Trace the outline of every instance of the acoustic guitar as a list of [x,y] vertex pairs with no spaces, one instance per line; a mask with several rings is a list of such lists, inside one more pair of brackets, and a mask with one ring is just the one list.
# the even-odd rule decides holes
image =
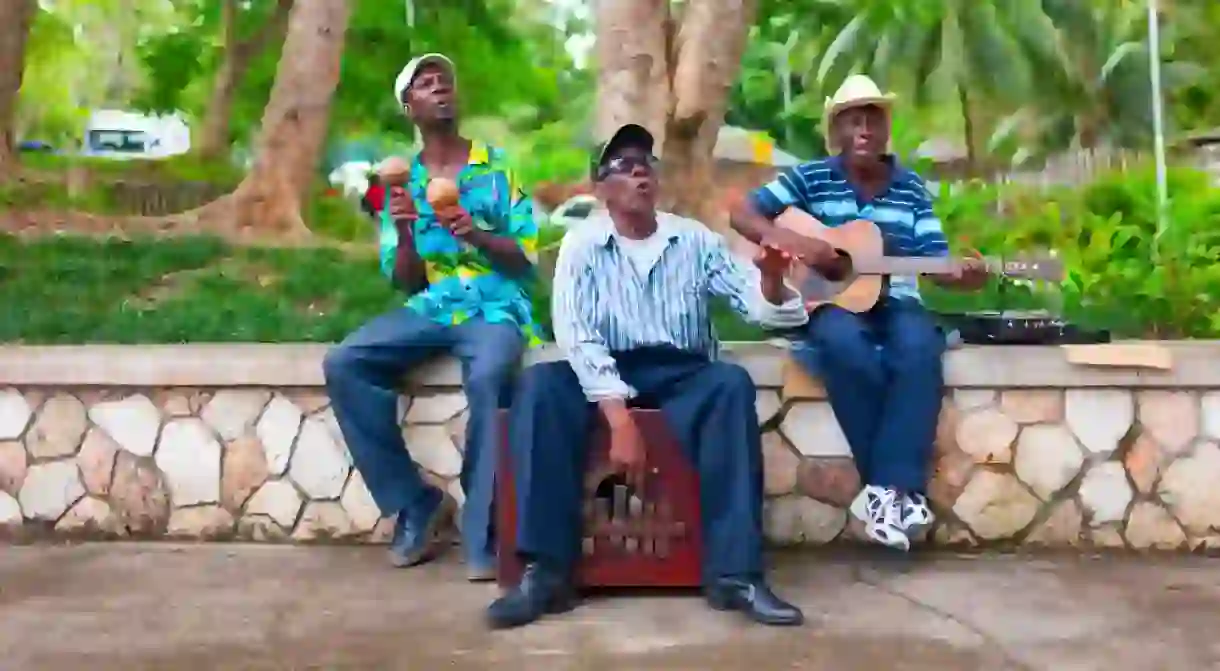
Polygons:
[[[875,223],[865,220],[858,220],[836,227],[827,227],[811,215],[795,208],[790,208],[775,219],[776,225],[806,236],[824,240],[847,255],[851,267],[842,281],[830,281],[805,264],[793,262],[788,278],[800,292],[809,311],[823,304],[833,304],[850,311],[860,313],[871,309],[881,297],[884,276],[899,275],[953,275],[961,264],[959,259],[943,257],[897,257],[884,255],[884,237]],[[1062,279],[1064,271],[1062,262],[1049,254],[1016,255],[1008,259],[988,258],[983,260],[989,273],[1006,277],[1058,281]]]

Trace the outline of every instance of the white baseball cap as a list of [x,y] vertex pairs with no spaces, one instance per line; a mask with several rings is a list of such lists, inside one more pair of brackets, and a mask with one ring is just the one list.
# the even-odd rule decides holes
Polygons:
[[455,67],[451,59],[441,53],[428,53],[414,58],[404,66],[395,79],[394,86],[394,93],[395,101],[401,104],[403,94],[410,86],[417,72],[426,65],[433,64],[438,64],[447,68],[453,76],[454,82],[456,83]]

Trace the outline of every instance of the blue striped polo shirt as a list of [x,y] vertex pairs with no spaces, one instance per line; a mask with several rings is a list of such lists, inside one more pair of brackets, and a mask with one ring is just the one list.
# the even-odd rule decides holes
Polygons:
[[[872,200],[868,200],[848,182],[841,157],[836,156],[796,165],[783,171],[771,182],[755,190],[751,195],[752,202],[761,214],[773,219],[789,207],[796,207],[814,216],[826,226],[834,227],[859,219],[866,219],[877,224],[883,235],[886,256],[943,257],[949,254],[948,244],[940,221],[933,211],[931,197],[922,179],[912,171],[902,166],[891,156],[885,158],[891,167],[889,184]],[[917,277],[895,276],[890,278],[888,293],[889,297],[919,300]]]

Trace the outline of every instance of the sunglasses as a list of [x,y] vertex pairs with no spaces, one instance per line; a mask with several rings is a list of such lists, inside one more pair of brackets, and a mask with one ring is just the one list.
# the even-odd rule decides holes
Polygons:
[[644,157],[624,156],[612,158],[606,161],[599,167],[598,172],[599,180],[611,175],[622,175],[631,173],[637,167],[641,167],[650,172],[656,169],[659,161],[655,156],[649,155]]

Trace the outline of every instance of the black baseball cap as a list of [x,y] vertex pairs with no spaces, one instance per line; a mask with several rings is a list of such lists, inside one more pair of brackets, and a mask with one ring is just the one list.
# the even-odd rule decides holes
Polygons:
[[624,124],[608,140],[596,146],[592,155],[590,176],[592,181],[597,182],[599,170],[605,161],[624,148],[632,147],[641,149],[650,155],[653,151],[655,142],[654,136],[645,128],[637,124]]

